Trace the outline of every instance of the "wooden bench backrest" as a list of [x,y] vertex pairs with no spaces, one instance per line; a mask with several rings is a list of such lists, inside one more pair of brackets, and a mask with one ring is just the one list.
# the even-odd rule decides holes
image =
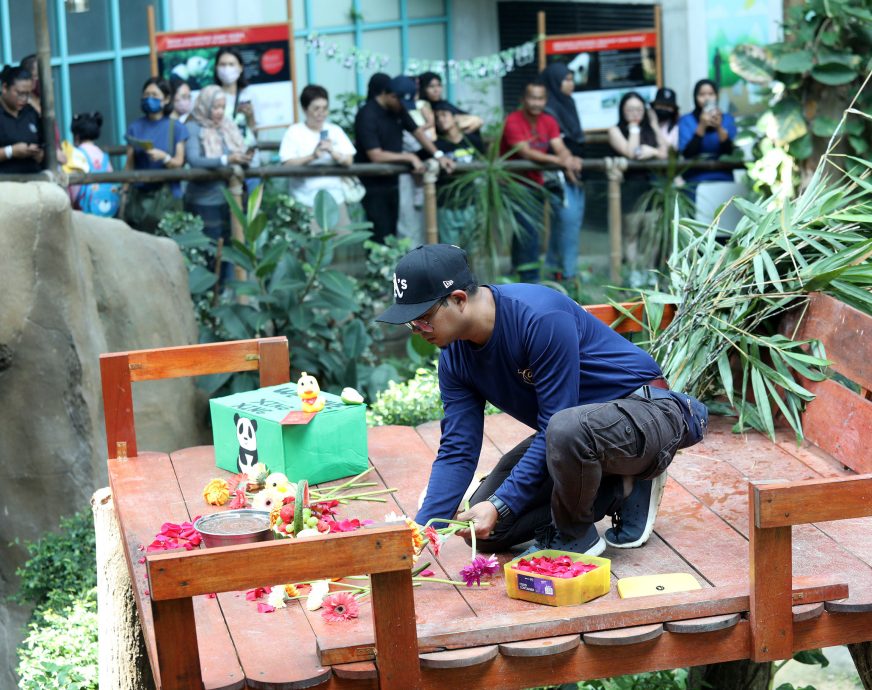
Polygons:
[[287,337],[278,337],[102,354],[100,363],[108,455],[110,459],[118,457],[119,451],[128,456],[138,455],[133,409],[132,382],[245,371],[259,371],[260,386],[270,386],[290,382],[290,365]]
[[831,379],[818,382],[802,382],[817,396],[807,407],[802,417],[804,435],[811,442],[850,468],[861,473],[872,472],[872,456],[868,449],[868,441],[872,436],[872,350],[872,317],[827,295],[816,293],[810,297],[808,307],[794,337],[799,340],[818,339],[823,345],[833,370],[860,386],[859,394]]

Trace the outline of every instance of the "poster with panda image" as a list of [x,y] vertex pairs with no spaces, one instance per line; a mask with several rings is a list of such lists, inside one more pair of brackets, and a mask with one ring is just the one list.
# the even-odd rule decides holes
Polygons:
[[235,48],[242,55],[244,71],[259,127],[286,127],[294,120],[294,111],[291,67],[287,24],[253,26],[193,31],[159,33],[154,37],[159,74],[167,79],[183,79],[189,84],[194,100],[200,89],[215,82],[215,62],[219,48],[226,46]]
[[618,121],[617,107],[621,98],[627,91],[635,91],[649,101],[654,97],[659,81],[659,46],[657,30],[646,30],[609,32],[548,37],[543,45],[547,62],[564,62],[573,74],[575,85],[573,99],[584,127],[591,130],[606,129]]

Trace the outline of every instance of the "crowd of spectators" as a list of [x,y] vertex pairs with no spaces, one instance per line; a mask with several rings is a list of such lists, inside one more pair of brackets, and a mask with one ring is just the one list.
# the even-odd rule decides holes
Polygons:
[[[279,160],[285,165],[350,165],[354,163],[404,163],[411,174],[352,177],[315,176],[292,178],[288,186],[294,198],[311,208],[319,191],[327,191],[340,206],[340,225],[349,221],[347,202],[359,200],[377,242],[397,233],[399,225],[421,223],[421,175],[429,158],[437,162],[441,174],[437,187],[439,241],[466,244],[473,226],[475,208],[460,205],[446,190],[456,164],[471,162],[486,151],[480,132],[484,120],[445,100],[441,76],[430,71],[416,78],[376,73],[369,81],[367,97],[356,114],[352,138],[339,126],[329,121],[330,99],[327,89],[311,83],[301,91],[302,121],[289,126],[280,143]],[[544,260],[545,273],[557,279],[572,279],[577,273],[580,231],[584,221],[585,193],[582,176],[586,139],[574,98],[574,75],[564,63],[552,63],[524,89],[518,109],[506,115],[499,151],[513,158],[558,166],[558,170],[524,172],[530,188],[530,205],[515,215],[520,230],[513,238],[511,253],[513,267],[524,281],[538,280],[542,226],[551,227]],[[193,94],[189,84],[179,79],[148,78],[141,89],[141,116],[130,123],[125,134],[127,170],[165,170],[185,167],[210,169],[231,164],[257,166],[257,119],[252,91],[246,79],[242,55],[233,47],[224,47],[216,54],[213,83]],[[661,87],[650,104],[636,91],[625,92],[618,106],[615,125],[608,130],[608,143],[616,155],[632,160],[666,159],[672,149],[687,158],[714,158],[732,152],[737,127],[732,116],[719,110],[717,84],[704,78],[694,86],[692,111],[680,116],[675,91]],[[223,192],[224,181],[141,181],[107,189],[96,206],[79,186],[69,190],[75,207],[105,215],[120,214],[133,228],[152,233],[167,212],[184,209],[202,217],[206,234],[218,241],[230,237],[230,211]],[[28,56],[19,66],[7,66],[0,77],[0,173],[37,173],[43,168],[46,140],[42,127],[35,56]],[[97,113],[77,113],[72,121],[73,145],[62,143],[55,132],[59,161],[70,169],[111,170],[107,156],[98,145],[103,117]],[[637,203],[650,186],[650,174],[643,170],[626,171],[622,191],[626,256],[633,262],[640,233],[645,231]],[[689,168],[677,181],[693,199],[698,182],[733,179],[730,172]]]

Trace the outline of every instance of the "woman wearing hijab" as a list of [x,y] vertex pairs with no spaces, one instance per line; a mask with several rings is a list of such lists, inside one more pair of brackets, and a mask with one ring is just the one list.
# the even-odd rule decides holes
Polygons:
[[429,104],[431,111],[438,102],[441,108],[450,110],[455,115],[456,121],[461,130],[465,134],[476,132],[483,126],[483,120],[479,116],[470,114],[443,99],[443,85],[441,77],[433,72],[424,72],[418,78],[419,98]]
[[[186,159],[192,168],[216,168],[232,164],[248,165],[252,157],[251,151],[247,151],[243,138],[235,123],[225,117],[226,97],[220,86],[210,85],[201,90],[186,124],[189,135],[186,145]],[[204,224],[204,233],[216,241],[230,241],[230,210],[223,194],[225,183],[221,180],[189,181],[185,193],[185,209],[200,216]],[[231,265],[225,261],[222,265],[221,275],[222,281],[230,277]]]
[[[699,158],[715,159],[733,152],[733,141],[737,132],[735,120],[729,113],[722,113],[717,105],[718,89],[715,83],[707,78],[697,82],[694,88],[694,110],[682,116],[679,121],[679,150],[686,159]],[[693,186],[704,181],[733,181],[732,171],[707,171],[690,169],[684,173],[684,179]]]
[[[552,194],[553,221],[545,261],[546,270],[553,273],[557,280],[571,280],[576,276],[579,250],[579,241],[585,206],[584,190],[580,180],[577,185],[569,181],[561,172],[557,172],[558,182],[563,192]],[[564,63],[552,63],[541,73],[540,78],[545,86],[547,94],[546,112],[557,120],[564,144],[573,156],[582,157],[584,145],[584,135],[575,103],[571,95],[574,89],[574,75]]]

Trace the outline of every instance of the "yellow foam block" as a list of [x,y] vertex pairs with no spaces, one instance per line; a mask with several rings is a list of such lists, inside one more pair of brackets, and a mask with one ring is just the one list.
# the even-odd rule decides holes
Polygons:
[[619,579],[617,583],[617,590],[621,598],[629,598],[701,589],[701,585],[690,573],[670,573],[668,574],[660,574],[630,577]]

